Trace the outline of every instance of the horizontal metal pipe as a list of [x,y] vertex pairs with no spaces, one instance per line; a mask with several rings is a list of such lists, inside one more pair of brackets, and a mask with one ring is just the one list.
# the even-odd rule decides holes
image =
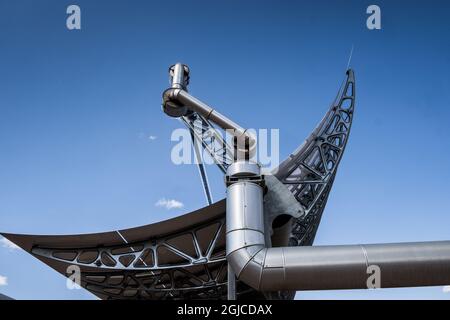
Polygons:
[[[267,247],[266,242],[263,213],[263,187],[250,180],[242,180],[228,186],[227,193],[226,224],[227,259],[239,280],[259,291],[353,289],[365,289],[373,286],[382,288],[445,285],[450,285],[450,241],[384,244],[292,247]],[[239,173],[245,171],[246,175],[252,174],[257,178],[259,167],[255,164],[237,162],[228,168],[228,176],[239,178]],[[247,169],[252,166],[253,170]]]
[[266,248],[259,247],[260,251],[255,248],[246,247],[229,254],[229,261],[238,271],[238,278],[258,290],[266,291],[289,290],[321,290],[344,289],[366,289],[377,283],[368,278],[379,272],[380,288],[450,285],[450,241],[438,242],[355,245],[331,246]]

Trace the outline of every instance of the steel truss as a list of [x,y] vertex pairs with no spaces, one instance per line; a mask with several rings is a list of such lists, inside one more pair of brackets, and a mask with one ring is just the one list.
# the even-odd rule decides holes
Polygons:
[[283,162],[274,175],[293,193],[295,197],[304,208],[305,214],[294,220],[289,243],[290,246],[307,245],[313,245],[314,238],[333,183],[335,178],[338,166],[343,154],[348,140],[353,119],[355,102],[355,78],[352,70],[348,70],[346,79],[337,97],[328,112],[313,132],[298,150],[291,154],[289,158]]

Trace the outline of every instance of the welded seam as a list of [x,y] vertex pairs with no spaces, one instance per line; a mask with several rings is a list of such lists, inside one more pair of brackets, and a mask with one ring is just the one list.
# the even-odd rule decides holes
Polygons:
[[261,249],[264,250],[265,250],[264,255],[264,256],[261,267],[261,271],[259,277],[258,286],[258,290],[260,290],[262,284],[263,278],[263,274],[265,267],[265,262],[267,254],[268,249],[266,248]]
[[361,248],[365,259],[366,267],[367,269],[369,266],[368,255],[366,250],[364,246],[362,245],[360,245]]
[[[245,264],[238,275],[237,273],[236,275],[239,280],[240,275],[244,272],[244,271],[248,265],[254,258],[261,250],[265,249],[264,247],[259,250],[253,255],[252,254],[249,260],[248,258],[248,260]],[[235,252],[239,250],[245,249],[247,252],[247,248],[255,245],[250,245],[246,247],[242,247],[232,252]],[[259,263],[254,262],[257,264]]]

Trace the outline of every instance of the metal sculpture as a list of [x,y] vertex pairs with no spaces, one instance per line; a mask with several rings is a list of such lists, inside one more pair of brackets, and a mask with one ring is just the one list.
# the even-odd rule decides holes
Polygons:
[[[81,270],[81,285],[102,299],[240,299],[248,298],[292,299],[297,290],[366,288],[367,266],[374,264],[380,267],[382,274],[382,287],[435,285],[450,284],[450,242],[312,247],[315,235],[350,134],[355,104],[355,78],[352,70],[347,70],[347,76],[328,112],[306,141],[294,152],[270,175],[261,175],[259,164],[249,160],[257,147],[256,140],[249,132],[188,93],[189,67],[177,63],[169,69],[171,86],[163,94],[163,109],[169,116],[180,118],[190,131],[197,157],[200,146],[209,153],[226,177],[227,199],[213,204],[204,166],[199,162],[199,169],[209,206],[176,218],[141,227],[104,233],[66,236],[46,236],[2,234],[7,238],[67,277],[68,267],[76,265]],[[223,140],[215,125],[224,130],[231,130],[234,137],[232,145]]]

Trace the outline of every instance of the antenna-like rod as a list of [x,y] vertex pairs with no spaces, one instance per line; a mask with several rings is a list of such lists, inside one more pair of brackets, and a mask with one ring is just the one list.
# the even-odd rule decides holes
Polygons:
[[193,147],[196,158],[197,165],[202,183],[205,195],[208,205],[211,205],[213,202],[213,200],[206,171],[204,166],[202,157],[199,145],[198,144],[197,140],[193,131],[193,129],[189,128],[191,136],[192,147]]

